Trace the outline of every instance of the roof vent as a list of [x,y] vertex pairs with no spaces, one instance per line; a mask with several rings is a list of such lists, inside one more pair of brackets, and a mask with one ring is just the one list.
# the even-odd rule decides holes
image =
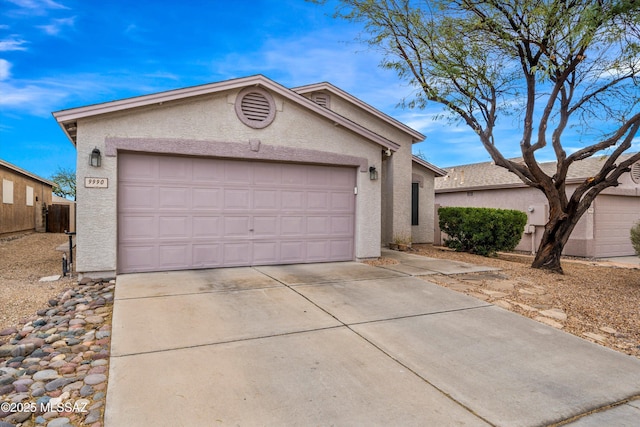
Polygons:
[[238,94],[235,105],[236,114],[241,121],[247,126],[258,129],[266,127],[272,123],[275,118],[275,103],[270,93],[263,89],[254,87],[244,89]]
[[636,162],[631,166],[631,170],[630,172],[633,182],[640,184],[640,162]]
[[313,93],[311,96],[311,100],[317,104],[321,106],[326,108],[330,108],[330,96],[326,93]]

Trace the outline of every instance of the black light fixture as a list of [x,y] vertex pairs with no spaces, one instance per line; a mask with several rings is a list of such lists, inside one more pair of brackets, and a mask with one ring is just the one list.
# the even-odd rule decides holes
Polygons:
[[377,171],[375,166],[370,166],[372,167],[369,167],[370,180],[377,180],[378,178],[378,171]]
[[100,167],[101,165],[101,153],[100,151],[97,147],[92,150],[90,157],[90,163],[89,161],[90,166],[95,167]]

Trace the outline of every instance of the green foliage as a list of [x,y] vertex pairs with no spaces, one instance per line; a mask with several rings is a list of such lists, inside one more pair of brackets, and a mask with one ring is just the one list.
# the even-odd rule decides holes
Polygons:
[[513,250],[520,241],[527,219],[526,213],[515,210],[484,208],[458,207],[440,207],[439,212],[439,227],[449,236],[445,241],[445,245],[458,251],[469,252],[485,256],[493,255],[498,251],[506,251]]
[[73,199],[71,200],[76,200],[76,174],[74,170],[69,168],[63,168],[59,167],[56,171],[49,179],[56,184],[53,189],[53,193],[58,196]]
[[630,233],[631,242],[636,254],[636,255],[640,256],[640,221],[637,223],[631,228]]

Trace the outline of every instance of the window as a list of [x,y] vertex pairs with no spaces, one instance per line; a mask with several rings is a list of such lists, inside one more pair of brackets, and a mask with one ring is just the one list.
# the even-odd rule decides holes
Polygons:
[[419,183],[412,183],[412,190],[411,213],[411,225],[419,225]]
[[29,186],[26,186],[26,205],[29,206],[33,206],[34,204],[34,188]]
[[245,125],[257,129],[265,128],[272,123],[275,118],[275,102],[270,93],[263,89],[254,87],[243,89],[238,95],[235,105],[235,110],[238,117]]
[[2,202],[6,204],[13,204],[13,181],[3,179],[2,192]]

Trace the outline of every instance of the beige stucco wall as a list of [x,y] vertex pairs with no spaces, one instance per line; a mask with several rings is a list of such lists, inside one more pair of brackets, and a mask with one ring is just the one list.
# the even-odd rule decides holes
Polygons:
[[364,110],[355,107],[350,103],[332,94],[330,105],[330,109],[345,117],[366,127],[376,133],[401,145],[400,149],[393,153],[391,157],[387,157],[380,148],[380,162],[383,166],[378,168],[382,184],[381,237],[381,242],[383,246],[399,238],[411,238],[413,230],[411,224],[411,193],[412,171],[412,138],[404,132]]
[[435,200],[434,189],[435,173],[412,161],[413,165],[412,182],[416,182],[419,184],[418,207],[418,226],[411,226],[411,235],[413,243],[433,243],[434,239],[435,212],[433,208]]
[[[234,103],[238,90],[200,97],[78,120],[77,150],[78,154],[77,171],[78,186],[77,193],[77,270],[88,275],[110,275],[115,271],[117,263],[117,157],[106,156],[105,138],[155,138],[185,140],[199,140],[203,146],[224,142],[250,145],[248,141],[258,139],[262,146],[277,146],[322,151],[365,158],[369,164],[381,168],[381,147],[292,102],[276,96],[277,114],[273,123],[264,129],[253,129],[244,125],[235,114]],[[380,253],[381,181],[370,181],[368,172],[357,172],[358,194],[356,198],[356,258],[378,257]],[[407,167],[401,168],[407,196],[399,196],[405,203],[410,201],[410,146],[398,155],[398,161],[406,161]],[[84,177],[108,178],[108,188],[84,188]],[[95,146],[103,153],[102,166],[96,169],[88,165],[88,157]]]

